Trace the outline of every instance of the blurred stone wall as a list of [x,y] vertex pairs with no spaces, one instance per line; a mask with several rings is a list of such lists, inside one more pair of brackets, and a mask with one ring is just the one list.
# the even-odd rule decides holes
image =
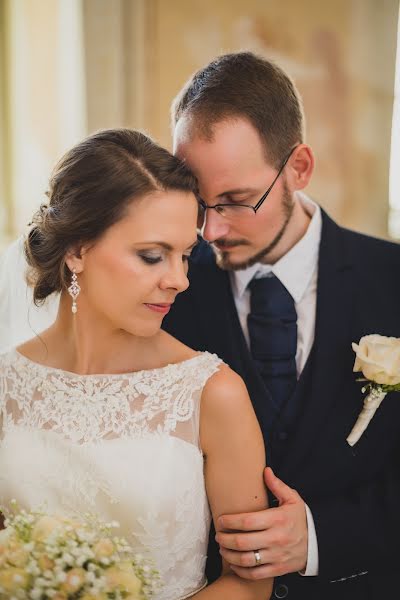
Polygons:
[[7,227],[13,235],[18,234],[35,204],[40,202],[51,167],[64,149],[78,137],[100,128],[123,126],[144,129],[165,146],[171,147],[170,102],[191,73],[222,52],[250,49],[279,62],[293,77],[303,97],[307,121],[308,140],[316,154],[316,172],[308,191],[341,224],[387,238],[389,165],[399,2],[395,0],[253,0],[0,0],[14,16],[8,34],[8,60],[0,60],[0,81],[4,70],[8,73],[8,88],[5,93],[7,113],[11,120],[6,135],[0,132],[0,152],[6,152],[7,178],[6,213]]
[[[122,27],[115,27],[115,4],[102,0],[86,0],[87,14],[93,13],[93,20],[88,17],[87,22],[93,33],[97,14],[98,37],[102,21],[108,22],[110,54],[102,48],[103,63],[108,60],[109,80],[100,84],[113,88],[114,102],[121,124],[142,127],[151,133],[164,145],[170,146],[169,108],[171,100],[191,73],[220,53],[245,49],[250,49],[279,62],[293,77],[303,97],[307,121],[307,139],[314,149],[317,160],[316,172],[308,191],[342,224],[380,236],[387,237],[388,195],[388,180],[396,46],[399,4],[397,0],[333,0],[327,3],[316,0],[218,0],[131,0],[118,2]],[[98,112],[96,82],[93,78],[89,94],[94,106],[89,112],[89,122],[94,130],[105,122]],[[119,69],[111,66],[113,53],[120,53]],[[94,73],[95,56],[90,56],[87,72]],[[123,98],[115,98],[124,79],[125,93]],[[104,31],[101,39],[106,40],[108,33]],[[112,117],[106,123],[116,122]],[[97,76],[102,79],[101,68]],[[104,11],[102,19],[100,5]]]

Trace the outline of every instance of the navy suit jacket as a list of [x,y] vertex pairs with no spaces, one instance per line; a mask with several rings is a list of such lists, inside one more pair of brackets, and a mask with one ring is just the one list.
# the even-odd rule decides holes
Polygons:
[[[353,448],[347,444],[346,439],[363,405],[361,386],[353,372],[354,356],[351,343],[370,333],[400,337],[400,246],[350,231],[338,226],[322,210],[322,230],[319,254],[315,338],[309,360],[298,383],[299,414],[294,432],[277,464],[271,463],[280,478],[298,491],[311,510],[315,521],[319,552],[319,577],[302,577],[298,573],[276,578],[273,597],[285,597],[295,600],[362,600],[400,597],[398,575],[400,567],[400,394],[388,394],[359,442]],[[271,417],[268,394],[255,368],[240,325],[227,273],[217,267],[210,247],[203,241],[194,253],[189,270],[190,288],[178,297],[164,324],[165,329],[192,348],[215,352],[244,379],[264,435],[268,463],[269,455],[268,431]],[[209,579],[216,577],[220,568],[218,551],[211,534],[208,563]]]

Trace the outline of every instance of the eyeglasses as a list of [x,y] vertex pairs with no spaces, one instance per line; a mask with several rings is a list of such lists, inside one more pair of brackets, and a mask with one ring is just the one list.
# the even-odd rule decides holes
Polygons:
[[199,227],[201,227],[204,221],[205,215],[207,210],[212,209],[216,211],[221,216],[227,219],[231,220],[255,216],[257,212],[264,202],[272,190],[293,152],[297,146],[294,146],[284,160],[275,177],[271,184],[255,205],[238,204],[230,203],[223,203],[210,206],[206,204],[202,198],[198,197],[199,207]]

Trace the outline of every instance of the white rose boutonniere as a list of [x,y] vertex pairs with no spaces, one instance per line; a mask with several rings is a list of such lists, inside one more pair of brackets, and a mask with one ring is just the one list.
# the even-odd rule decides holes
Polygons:
[[400,338],[388,337],[375,334],[362,337],[358,345],[353,342],[352,346],[356,356],[353,372],[363,372],[364,377],[361,381],[368,382],[361,391],[369,393],[365,398],[363,408],[351,432],[347,438],[347,442],[352,446],[359,440],[387,393],[393,391],[400,391]]

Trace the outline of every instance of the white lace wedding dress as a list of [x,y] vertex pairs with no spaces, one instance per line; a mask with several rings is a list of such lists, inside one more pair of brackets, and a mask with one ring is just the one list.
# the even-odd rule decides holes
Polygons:
[[163,588],[156,600],[176,600],[190,596],[205,585],[205,566],[210,518],[203,474],[203,458],[199,443],[199,416],[201,392],[207,380],[218,370],[221,360],[213,354],[201,353],[186,361],[161,368],[120,375],[81,375],[39,365],[12,350],[0,356],[0,432],[0,504],[6,506],[15,498],[22,508],[40,509],[59,514],[94,512],[107,521],[117,520],[121,527],[120,533],[128,538],[137,550],[152,557],[161,575]]

